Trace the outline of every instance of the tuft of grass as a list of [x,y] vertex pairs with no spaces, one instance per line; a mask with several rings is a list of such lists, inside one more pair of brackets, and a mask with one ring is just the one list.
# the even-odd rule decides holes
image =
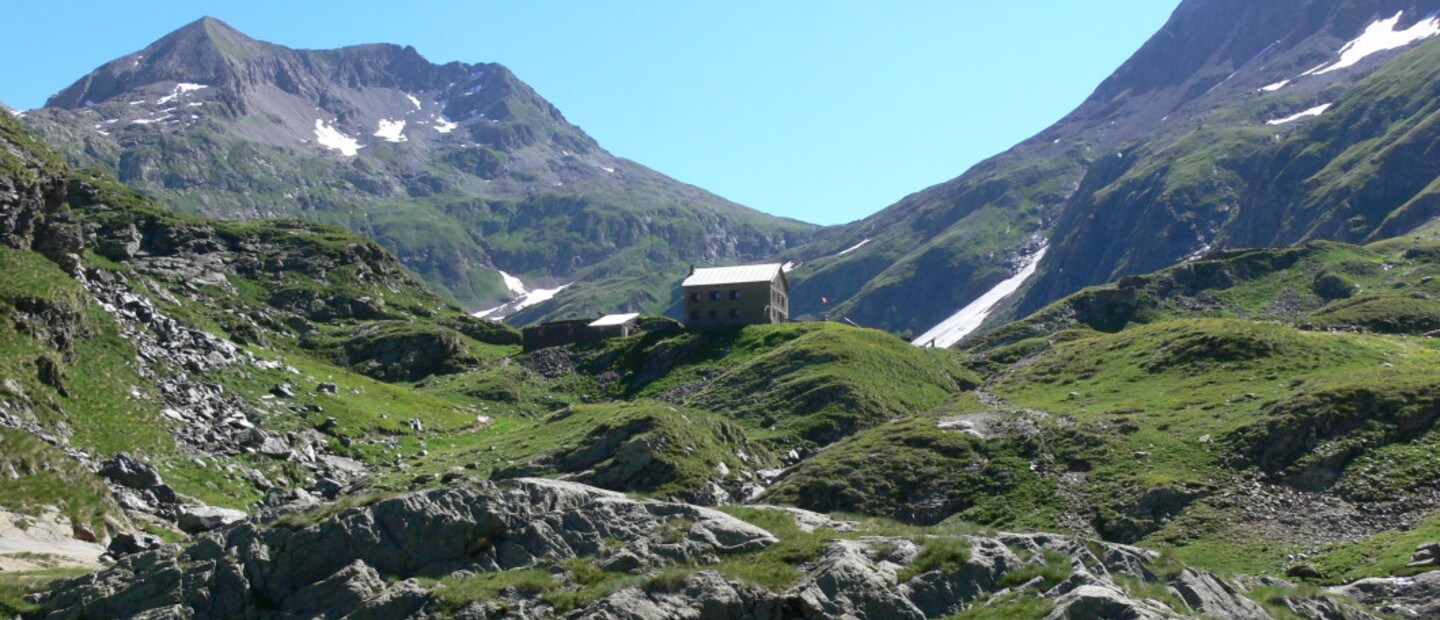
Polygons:
[[834,539],[855,534],[842,534],[825,528],[806,533],[796,525],[793,517],[783,512],[739,506],[727,506],[719,509],[770,532],[780,541],[759,552],[726,558],[714,568],[729,578],[760,586],[778,592],[793,586],[803,574],[803,567],[819,558],[825,546]]
[[897,572],[897,581],[905,582],[919,575],[938,570],[942,571],[955,569],[969,561],[971,556],[968,541],[962,538],[944,537],[928,537],[922,541],[920,551],[912,563]]
[[550,571],[537,568],[528,568],[503,571],[481,573],[461,578],[446,578],[439,581],[440,586],[432,590],[432,595],[438,598],[443,609],[453,612],[474,601],[498,599],[506,590],[513,589],[518,592],[526,594],[541,594],[549,592],[559,587],[559,583]]
[[1003,587],[1015,587],[1029,582],[1038,577],[1042,579],[1041,591],[1048,591],[1070,576],[1073,570],[1069,556],[1056,551],[1046,550],[1040,556],[1035,558],[1017,570],[1005,574],[1000,582]]
[[1124,575],[1114,575],[1113,580],[1124,589],[1132,598],[1156,600],[1161,602],[1178,612],[1185,613],[1189,611],[1189,607],[1163,582],[1157,581],[1149,581]]
[[75,568],[61,568],[36,571],[14,572],[0,573],[0,617],[19,617],[24,614],[37,611],[40,607],[25,600],[26,595],[45,590],[49,584],[56,580],[79,576],[91,571]]
[[1041,620],[1047,616],[1053,607],[1053,599],[1040,598],[1028,592],[1012,592],[999,597],[976,601],[960,613],[945,617],[941,620]]
[[282,527],[290,529],[302,529],[312,526],[352,508],[370,506],[396,496],[396,493],[382,492],[357,495],[345,496],[307,512],[289,513],[280,516],[268,524],[272,527]]

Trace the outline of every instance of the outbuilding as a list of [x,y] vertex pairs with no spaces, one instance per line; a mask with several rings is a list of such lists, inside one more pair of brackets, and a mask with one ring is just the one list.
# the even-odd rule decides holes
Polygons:
[[628,337],[638,331],[638,325],[639,313],[606,315],[592,322],[588,326],[600,339],[619,338]]

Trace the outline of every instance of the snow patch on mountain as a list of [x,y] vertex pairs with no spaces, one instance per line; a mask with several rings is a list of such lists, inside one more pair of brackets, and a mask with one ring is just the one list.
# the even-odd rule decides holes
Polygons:
[[436,131],[442,134],[448,134],[458,127],[458,124],[451,121],[448,117],[440,116],[434,121],[434,127]]
[[1274,92],[1279,90],[1290,84],[1291,80],[1287,79],[1260,88],[1259,90],[1263,92]]
[[129,123],[143,125],[159,123],[169,120],[169,113],[153,118],[132,119]]
[[1048,250],[1048,245],[1042,247],[1030,257],[1020,271],[1010,278],[1000,283],[968,305],[912,341],[915,346],[948,348],[979,328],[1000,303],[1018,290],[1022,284],[1035,274],[1039,264]]
[[187,83],[178,83],[169,95],[163,97],[156,101],[156,105],[164,105],[173,101],[187,93],[205,89],[209,86],[199,84]]
[[1350,67],[1376,53],[1403,47],[1440,34],[1440,17],[1434,14],[1404,30],[1396,30],[1405,11],[1400,11],[1390,18],[1378,20],[1367,27],[1359,37],[1343,46],[1339,51],[1340,59],[1334,63],[1320,65],[1302,75],[1318,75]]
[[315,128],[316,141],[323,146],[339,152],[346,156],[355,156],[363,146],[356,140],[338,130],[321,119],[316,119]]
[[407,123],[403,120],[397,120],[383,119],[379,121],[378,128],[373,135],[394,143],[409,141],[407,137],[402,135]]
[[406,96],[407,98],[417,110],[422,108],[422,103],[418,98],[413,95],[407,93]]
[[855,251],[859,249],[869,243],[873,239],[867,238],[853,246],[839,252],[835,256],[843,256]]
[[512,299],[499,306],[473,313],[476,318],[499,321],[524,309],[549,300],[574,283],[565,284],[549,289],[528,289],[519,278],[500,270],[499,273],[507,289],[511,293]]
[[519,278],[507,273],[502,270],[498,270],[503,282],[506,287],[512,294],[519,295],[523,295],[527,292],[523,282]]
[[1267,121],[1266,125],[1276,126],[1294,122],[1306,118],[1321,115],[1330,109],[1333,104],[1329,103],[1311,108],[1290,116]]

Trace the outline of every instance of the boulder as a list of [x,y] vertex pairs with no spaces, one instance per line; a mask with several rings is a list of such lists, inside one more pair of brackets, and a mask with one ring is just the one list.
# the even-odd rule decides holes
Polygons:
[[122,486],[133,489],[146,490],[158,487],[164,484],[162,479],[157,469],[144,463],[125,452],[118,452],[103,463],[100,472],[102,476]]
[[155,549],[163,545],[163,541],[157,536],[146,533],[127,533],[118,535],[112,539],[107,548],[107,553],[116,558],[120,558],[131,554],[138,553]]
[[1412,556],[1411,561],[1408,565],[1410,567],[1440,566],[1440,542],[1428,542],[1418,546]]
[[207,532],[245,519],[249,515],[242,511],[211,506],[186,506],[181,508],[178,515],[177,524],[182,531],[193,534]]
[[1055,604],[1051,612],[1045,616],[1045,620],[1165,620],[1166,614],[1144,602],[1132,598],[1115,588],[1092,585],[1082,585],[1056,600]]

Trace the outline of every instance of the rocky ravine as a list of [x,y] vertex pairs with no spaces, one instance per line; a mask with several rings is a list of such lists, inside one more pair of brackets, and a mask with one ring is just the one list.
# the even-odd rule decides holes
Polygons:
[[[683,504],[639,500],[577,484],[537,478],[432,490],[351,508],[318,519],[320,513],[271,514],[149,552],[128,556],[108,570],[57,583],[28,618],[134,617],[157,618],[543,618],[935,618],[973,607],[1029,600],[1049,609],[1046,618],[1270,618],[1284,610],[1303,618],[1375,618],[1339,597],[1303,592],[1279,580],[1225,581],[1210,573],[1169,565],[1152,551],[1049,534],[928,537],[853,536],[828,542],[818,557],[806,558],[796,584],[780,593],[737,581],[706,566],[740,560],[784,542],[769,532],[719,511]],[[551,587],[504,587],[469,601],[448,591],[487,573],[538,568],[550,570]],[[562,614],[549,592],[582,590],[579,582],[592,585],[594,596]],[[610,590],[596,586],[595,572],[638,575]],[[933,542],[944,539],[967,551],[936,563]],[[1434,582],[1412,581],[1405,601],[1436,595]],[[801,524],[840,525],[819,515],[802,514]]]

